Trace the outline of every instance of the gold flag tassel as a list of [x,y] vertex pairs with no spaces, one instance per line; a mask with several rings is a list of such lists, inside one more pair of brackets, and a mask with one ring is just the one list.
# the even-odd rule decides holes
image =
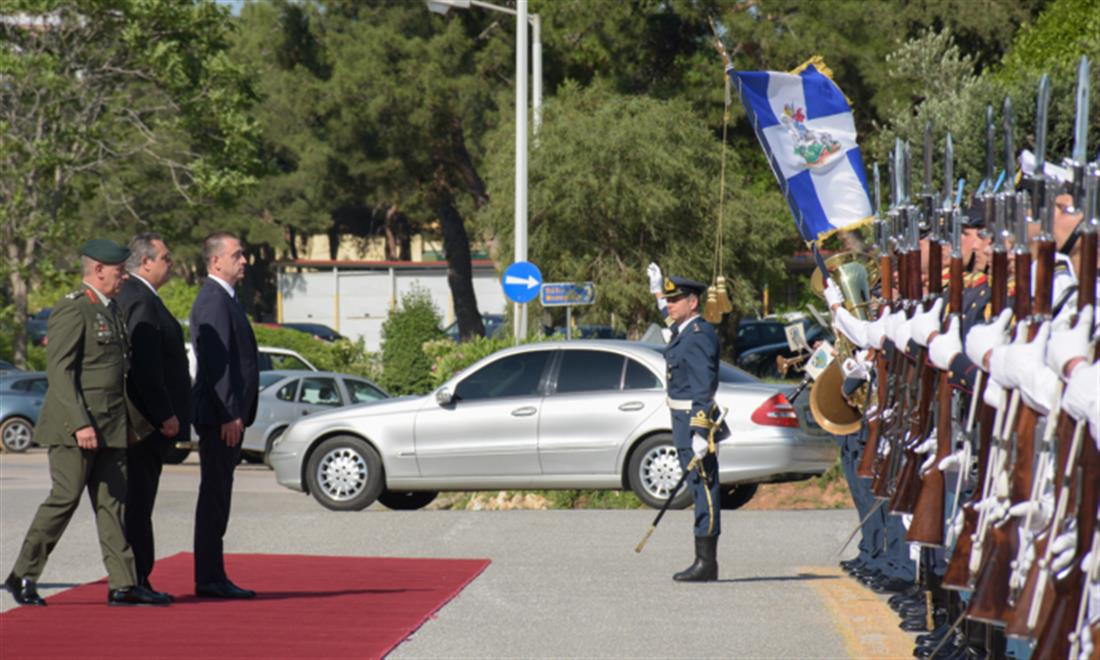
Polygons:
[[730,61],[712,21],[711,26],[714,33],[716,47],[723,60],[725,66],[723,71],[725,95],[722,134],[720,184],[713,271],[713,284],[708,287],[706,299],[703,310],[703,317],[710,323],[716,325],[721,322],[723,315],[733,310],[726,279],[722,274],[722,227],[724,215],[725,181],[727,138],[727,132],[730,119],[731,97],[731,81],[725,69],[729,66]]

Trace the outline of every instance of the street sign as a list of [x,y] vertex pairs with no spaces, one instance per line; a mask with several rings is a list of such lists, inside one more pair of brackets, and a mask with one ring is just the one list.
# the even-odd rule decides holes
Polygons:
[[593,304],[595,296],[595,287],[593,282],[583,282],[581,283],[546,283],[541,286],[540,301],[544,307],[583,305]]
[[542,283],[542,276],[537,266],[532,263],[524,261],[513,263],[504,271],[501,282],[505,296],[516,303],[526,303],[537,297]]

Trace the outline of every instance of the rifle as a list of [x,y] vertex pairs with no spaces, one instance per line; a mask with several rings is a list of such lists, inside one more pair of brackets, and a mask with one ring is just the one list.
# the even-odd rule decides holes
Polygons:
[[[1062,393],[1062,382],[1059,378],[1055,407],[1049,414],[1043,439],[1044,443],[1038,477],[1046,474],[1045,463],[1053,453],[1054,467],[1060,477],[1054,483],[1056,507],[1054,515],[1043,535],[1035,540],[1034,556],[1042,558],[1031,564],[1019,597],[1020,606],[1006,628],[1006,635],[1027,637],[1044,625],[1051,608],[1053,595],[1045,588],[1051,577],[1050,565],[1053,557],[1051,541],[1061,533],[1072,493],[1071,484],[1079,463],[1083,429],[1064,411],[1058,411]],[[1083,57],[1078,68],[1077,127],[1075,137],[1073,170],[1075,174],[1073,205],[1075,209],[1092,209],[1096,202],[1096,180],[1085,181],[1086,166],[1077,158],[1083,158],[1086,151],[1087,130],[1082,130],[1082,118],[1088,115],[1088,60]],[[1082,278],[1077,303],[1078,312],[1087,305],[1095,304],[1096,233],[1091,221],[1083,224],[1082,245]],[[1039,497],[1045,485],[1045,479],[1036,478],[1033,501]],[[1047,190],[1048,205],[1052,206],[1057,190]],[[1049,227],[1051,219],[1044,217],[1044,231]],[[1047,212],[1052,213],[1053,209],[1048,207]]]
[[[1084,422],[1078,420],[1075,432],[1084,436],[1080,466],[1076,472],[1076,486],[1080,489],[1077,504],[1077,530],[1076,559],[1062,578],[1054,580],[1054,592],[1049,612],[1041,626],[1036,629],[1036,648],[1037,657],[1065,657],[1068,652],[1069,639],[1076,626],[1077,605],[1086,581],[1078,563],[1087,551],[1097,525],[1096,516],[1097,507],[1100,502],[1100,481],[1095,476],[1100,473],[1100,452],[1095,441],[1084,429]],[[1089,172],[1087,187],[1092,189],[1092,195],[1086,194],[1088,219],[1085,228],[1081,274],[1083,284],[1087,278],[1096,279],[1096,227],[1098,220],[1097,202],[1100,173],[1094,165]],[[1083,287],[1079,292],[1079,299],[1087,293],[1095,299],[1095,288],[1091,286],[1087,292]],[[1093,545],[1093,552],[1100,552],[1100,548]],[[1093,356],[1097,352],[1094,345]]]
[[[873,477],[884,413],[886,409],[889,389],[886,350],[878,349],[875,355],[875,401],[873,411],[868,411],[868,434],[856,473],[858,477],[869,478]],[[887,226],[879,216],[880,203],[879,194],[879,171],[877,162],[874,167],[875,197],[875,220],[876,241],[879,253],[880,292],[883,300],[883,309],[893,304],[893,276],[889,240],[887,233]]]
[[[904,456],[905,464],[900,474],[890,508],[891,513],[913,513],[921,486],[920,467],[922,460],[916,450],[923,442],[929,432],[930,406],[936,374],[934,369],[925,364],[927,348],[918,346],[917,353],[912,359],[919,384],[916,402],[912,402],[908,411],[909,427],[909,437]],[[922,297],[920,248],[918,244],[912,255],[913,260],[910,264],[912,295],[914,301],[924,301],[924,312],[931,308],[935,299],[942,295],[943,284],[942,273],[942,252],[938,247],[940,232],[932,208],[933,201],[922,204],[927,210],[924,220],[932,229],[927,269],[928,295]],[[930,127],[926,124],[925,143],[925,189],[931,191],[931,153],[932,149]],[[926,200],[935,198],[933,194],[927,192],[922,196]],[[917,313],[919,302],[914,307],[914,314]]]
[[[924,473],[914,510],[913,519],[907,534],[907,541],[929,546],[942,546],[944,541],[945,499],[945,476],[939,466],[940,462],[952,452],[952,392],[949,382],[948,371],[939,371],[936,425],[937,443],[932,466]],[[951,185],[953,178],[953,147],[950,133],[948,133],[945,146],[944,223],[949,229],[949,241],[946,236],[940,244],[950,247],[949,313],[941,327],[941,332],[947,331],[952,318],[961,318],[963,279],[963,270],[960,229],[951,200]],[[942,248],[938,245],[931,248],[933,254],[940,253]],[[929,275],[942,280],[935,270]],[[929,365],[925,365],[925,369],[931,370]]]
[[[979,575],[974,596],[967,612],[971,618],[988,623],[1005,623],[1013,614],[1014,600],[1011,585],[1011,561],[1019,552],[1019,517],[1010,516],[994,527],[991,551]],[[1024,214],[1025,202],[1018,195],[1017,202],[1016,288],[1015,307],[1018,335],[1024,327],[1019,322],[1029,317],[1032,297],[1028,294],[1033,291],[1038,317],[1050,317],[1054,254],[1054,239],[1044,232],[1037,237],[1038,255],[1036,270],[1036,287],[1031,286],[1031,256],[1027,246],[1027,229]],[[1010,446],[1013,458],[1010,476],[1009,502],[1013,506],[1030,500],[1034,467],[1035,429],[1040,414],[1028,405],[1020,406],[1021,399],[1019,390],[1013,390],[1002,437],[1011,438],[1013,428],[1015,440]],[[1045,74],[1040,80],[1037,105],[1037,148],[1038,170],[1028,187],[1045,198],[1046,183],[1043,174],[1045,155],[1046,120],[1049,101],[1049,78]],[[1033,339],[1039,323],[1029,323],[1027,341]],[[1033,200],[1030,209],[1036,213]]]

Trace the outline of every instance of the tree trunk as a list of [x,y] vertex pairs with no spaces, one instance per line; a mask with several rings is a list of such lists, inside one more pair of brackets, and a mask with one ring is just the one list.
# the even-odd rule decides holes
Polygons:
[[[14,365],[20,369],[27,369],[27,332],[29,285],[22,266],[26,260],[21,252],[19,242],[13,241],[7,245],[7,255],[10,265],[9,284],[14,305],[14,331],[12,348]],[[33,238],[27,240],[29,248],[33,249]]]
[[448,283],[451,290],[460,337],[462,340],[484,335],[484,327],[478,307],[472,281],[472,270],[469,241],[462,217],[457,210],[449,187],[438,176],[433,185],[434,208],[442,226],[443,245],[448,265]]
[[406,216],[400,212],[398,205],[390,205],[386,210],[384,217],[385,249],[385,259],[407,261],[411,259],[411,250],[408,221]]

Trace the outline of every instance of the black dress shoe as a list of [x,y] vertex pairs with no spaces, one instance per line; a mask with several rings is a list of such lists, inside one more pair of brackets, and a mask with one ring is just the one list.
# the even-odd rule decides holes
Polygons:
[[899,625],[900,629],[907,632],[927,632],[928,630],[927,623],[925,617],[913,617],[911,618],[903,619]]
[[238,586],[227,580],[222,582],[202,584],[196,584],[195,592],[197,596],[210,598],[233,599],[248,599],[256,597],[256,592],[238,587]]
[[4,586],[10,591],[17,603],[21,605],[46,606],[46,601],[37,593],[36,584],[33,580],[17,577],[11,572],[4,582]]
[[887,579],[875,582],[868,586],[876,593],[899,593],[908,588],[911,582],[895,578],[889,578]]
[[165,598],[170,602],[174,602],[175,600],[174,596],[166,592],[162,592],[155,590],[148,579],[141,582],[141,586],[142,586],[149,591],[155,594]]
[[134,586],[118,589],[110,590],[107,598],[109,606],[165,606],[170,604],[171,600],[165,595],[154,592],[141,585]]

